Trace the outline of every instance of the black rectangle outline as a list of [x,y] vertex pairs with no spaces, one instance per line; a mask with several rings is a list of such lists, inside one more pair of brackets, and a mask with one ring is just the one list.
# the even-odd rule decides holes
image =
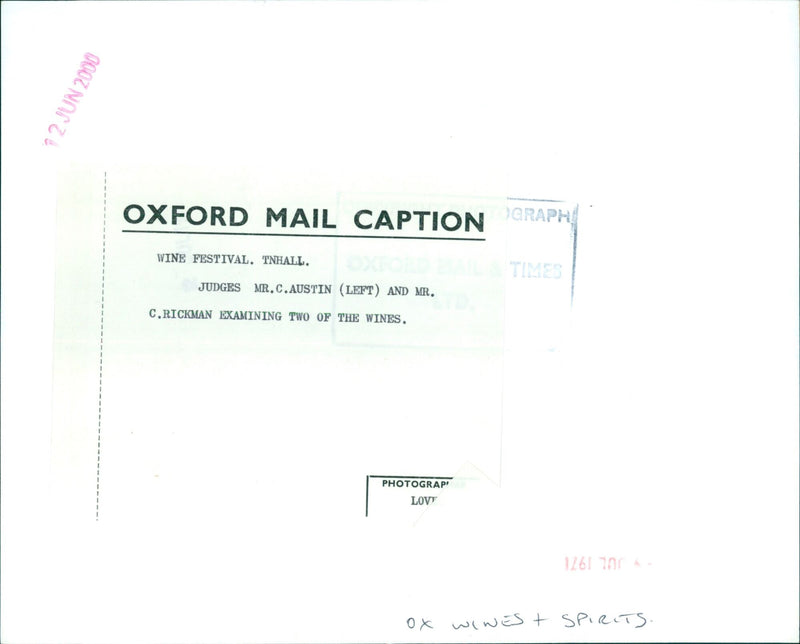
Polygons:
[[369,505],[369,482],[370,478],[387,478],[410,479],[430,479],[451,480],[455,477],[429,476],[415,476],[393,475],[366,475],[366,502],[365,517],[368,517]]

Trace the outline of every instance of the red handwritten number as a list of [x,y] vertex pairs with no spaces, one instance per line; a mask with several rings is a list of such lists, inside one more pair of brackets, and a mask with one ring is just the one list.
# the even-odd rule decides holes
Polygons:
[[60,136],[64,136],[65,132],[60,129],[57,125],[53,124],[51,124],[48,129],[48,132],[53,133],[53,129],[54,127],[56,131]]
[[99,65],[100,61],[100,59],[95,55],[87,52],[84,56],[84,59],[96,65]]
[[88,84],[84,83],[84,81],[83,80],[79,78],[75,78],[73,81],[73,85],[77,84],[75,83],[79,83],[86,89],[88,89]]
[[57,148],[57,143],[48,138],[47,137],[44,141],[45,145],[49,145],[56,146]]

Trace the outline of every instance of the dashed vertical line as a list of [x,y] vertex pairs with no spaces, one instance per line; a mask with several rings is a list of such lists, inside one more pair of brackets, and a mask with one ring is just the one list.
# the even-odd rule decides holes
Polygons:
[[572,240],[573,244],[572,255],[572,268],[570,298],[570,310],[572,310],[574,299],[575,273],[576,269],[577,238],[578,230],[577,231],[578,219],[578,214],[579,204],[576,204],[574,211],[572,226]]
[[107,200],[107,172],[104,172],[103,218],[102,249],[101,289],[100,314],[99,370],[98,409],[97,434],[96,486],[96,521],[99,521],[100,481],[101,449],[102,404],[103,366],[104,317],[105,274],[106,254],[106,222]]

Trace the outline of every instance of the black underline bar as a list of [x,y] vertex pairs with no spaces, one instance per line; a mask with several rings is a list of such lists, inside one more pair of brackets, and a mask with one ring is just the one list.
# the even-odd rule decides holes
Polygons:
[[273,233],[231,232],[201,231],[169,230],[140,230],[124,229],[120,232],[127,233],[154,234],[177,234],[200,235],[237,236],[265,236],[311,238],[340,238],[363,239],[420,240],[461,241],[486,241],[486,238],[461,237],[408,236],[376,235],[319,234]]
[[508,197],[507,200],[522,201],[544,202],[551,203],[574,203],[563,200],[543,199],[530,198],[512,197]]
[[455,478],[451,476],[450,477],[434,476],[414,476],[392,475],[368,475],[369,477],[374,478],[388,478],[411,479],[445,479],[449,480]]

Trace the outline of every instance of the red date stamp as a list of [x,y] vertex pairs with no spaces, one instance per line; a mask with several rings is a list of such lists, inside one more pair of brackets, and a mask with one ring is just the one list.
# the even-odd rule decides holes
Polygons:
[[[71,120],[69,115],[76,111],[79,100],[84,96],[80,88],[87,89],[100,62],[100,58],[91,53],[86,53],[80,64],[72,85],[67,91],[62,100],[63,105],[59,106],[55,113],[62,120],[61,125],[68,124]],[[48,128],[48,133],[52,135],[64,136],[66,129],[53,122]],[[47,146],[58,146],[57,142],[50,138],[45,138],[43,143]]]
[[604,556],[564,556],[565,572],[588,571],[594,570],[611,571],[623,569],[623,565],[627,569],[643,568],[653,566],[650,562],[645,561],[641,562],[638,558],[634,558],[632,562],[624,557]]

